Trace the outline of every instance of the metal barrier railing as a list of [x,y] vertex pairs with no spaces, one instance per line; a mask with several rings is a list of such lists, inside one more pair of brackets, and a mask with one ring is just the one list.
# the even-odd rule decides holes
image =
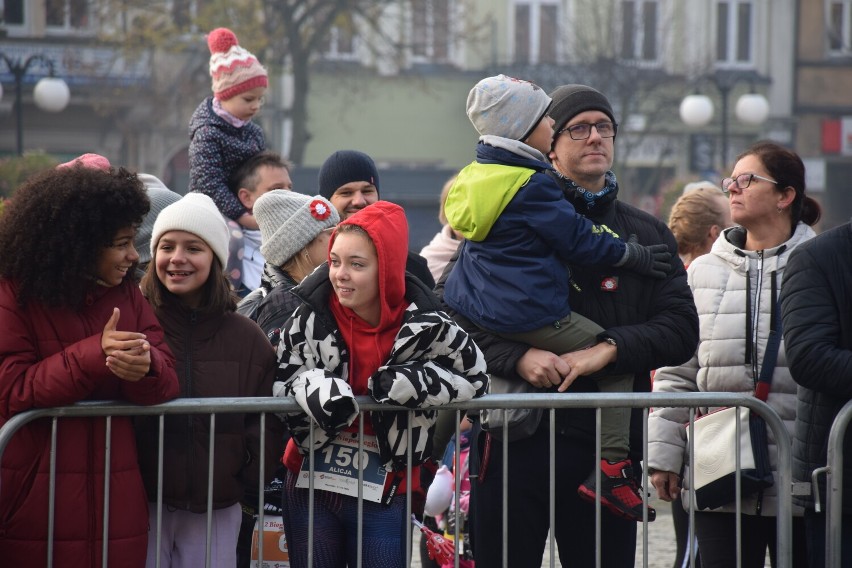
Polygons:
[[[456,437],[459,433],[458,425],[462,411],[477,411],[485,409],[540,408],[549,409],[550,443],[550,492],[555,495],[554,456],[555,409],[596,408],[596,448],[600,459],[601,409],[615,407],[644,408],[643,455],[647,455],[648,440],[647,417],[650,407],[711,407],[734,406],[747,407],[760,415],[774,434],[777,446],[777,477],[778,499],[777,530],[777,568],[790,568],[792,556],[792,475],[791,438],[781,419],[771,407],[753,396],[731,393],[685,393],[679,394],[649,393],[581,393],[573,394],[550,393],[546,394],[518,394],[488,395],[476,400],[434,408],[442,412],[456,411]],[[52,444],[48,522],[48,555],[46,566],[53,567],[52,541],[54,521],[55,449],[58,420],[62,418],[103,417],[107,418],[104,515],[106,521],[109,513],[110,416],[160,416],[160,451],[162,455],[163,416],[170,414],[211,414],[211,443],[215,430],[215,415],[223,413],[261,413],[260,472],[264,471],[264,462],[270,457],[264,455],[265,415],[301,411],[296,401],[282,398],[260,397],[232,399],[224,398],[179,399],[155,406],[143,406],[105,401],[79,403],[72,406],[33,410],[13,416],[0,430],[0,461],[7,445],[18,429],[35,419],[52,418]],[[308,565],[312,566],[314,476],[310,474],[309,481]],[[405,408],[380,404],[365,396],[358,396],[357,400],[361,411],[411,411]],[[600,500],[596,504],[596,531],[597,565],[601,564]],[[363,497],[362,492],[363,472],[359,470],[358,505],[358,519],[362,518]],[[643,532],[643,566],[648,566],[648,530]],[[206,566],[210,565],[211,514],[207,515],[208,545]],[[104,545],[103,564],[107,567],[108,523],[104,522]],[[506,514],[504,509],[502,538],[505,564],[507,535]],[[550,566],[555,567],[555,543],[552,530],[550,536]],[[157,496],[158,506],[157,538],[159,543],[162,494]],[[406,537],[406,556],[411,558],[412,538],[410,531]],[[264,527],[264,508],[261,502],[258,508],[259,526]],[[358,564],[360,568],[362,533],[358,526]],[[258,481],[258,494],[263,500],[264,481],[262,473]],[[406,515],[411,515],[411,496],[409,491],[406,496]],[[555,499],[551,499],[550,520],[553,527]],[[737,502],[737,538],[740,543],[739,506]],[[212,442],[208,468],[212,470],[214,457]],[[208,482],[208,504],[212,502],[212,483]],[[842,415],[845,425],[852,417],[851,410]],[[263,559],[263,539],[259,538],[259,558]],[[309,458],[311,473],[314,467],[314,451]],[[508,455],[508,440],[503,440],[504,455]],[[695,458],[693,448],[689,448],[690,462]],[[835,466],[838,479],[842,474],[842,468]],[[503,462],[505,480],[508,459]],[[409,449],[408,462],[410,471],[411,453]],[[695,419],[693,409],[689,418]],[[693,495],[689,503],[696,502]],[[159,469],[162,476],[162,462]]]
[[[827,490],[826,501],[826,567],[831,568],[840,568],[842,556],[843,482],[843,462],[844,456],[843,447],[847,430],[852,420],[852,401],[846,403],[835,418],[829,434],[827,453],[827,467],[823,468],[827,473],[826,486]],[[820,496],[816,495],[817,503]],[[814,488],[819,486],[814,482]]]

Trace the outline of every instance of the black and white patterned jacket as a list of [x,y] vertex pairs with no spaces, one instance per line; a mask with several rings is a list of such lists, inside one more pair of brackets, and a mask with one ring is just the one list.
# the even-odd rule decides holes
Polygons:
[[[483,355],[470,336],[441,310],[437,299],[428,288],[410,274],[406,274],[406,299],[410,302],[388,359],[368,380],[369,395],[379,403],[416,409],[411,415],[413,444],[412,465],[420,465],[431,455],[432,434],[437,413],[429,408],[453,402],[461,402],[482,396],[487,392],[489,380]],[[314,429],[314,450],[324,447],[339,433],[352,424],[358,415],[358,407],[349,383],[349,352],[327,303],[333,288],[328,279],[328,266],[321,266],[292,291],[304,301],[283,327],[278,352],[279,366],[273,391],[275,396],[293,396],[305,412],[284,416],[301,453],[306,455],[310,449],[310,429]],[[407,434],[409,413],[402,411],[370,412],[385,467],[397,471],[406,468],[408,446]]]

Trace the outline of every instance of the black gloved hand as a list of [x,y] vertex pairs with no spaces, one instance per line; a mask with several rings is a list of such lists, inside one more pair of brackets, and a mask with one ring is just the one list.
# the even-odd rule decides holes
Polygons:
[[625,255],[616,266],[621,267],[641,275],[661,279],[666,277],[670,267],[671,254],[665,244],[659,244],[644,246],[639,244],[636,234],[631,234],[626,244]]

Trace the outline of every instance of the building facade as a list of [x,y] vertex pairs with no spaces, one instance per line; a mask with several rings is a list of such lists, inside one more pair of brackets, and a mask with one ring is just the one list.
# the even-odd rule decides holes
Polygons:
[[[803,153],[816,174],[811,187],[826,190],[819,197],[848,218],[846,198],[832,198],[831,186],[839,184],[852,154],[852,134],[837,146],[848,121],[852,133],[849,50],[851,0],[375,0],[370,18],[340,14],[310,63],[311,85],[306,105],[307,131],[300,167],[311,172],[335,149],[356,148],[371,154],[383,169],[410,173],[411,191],[420,196],[439,189],[420,186],[418,173],[451,173],[472,160],[476,136],[463,111],[467,92],[479,78],[500,72],[532,80],[546,89],[574,81],[592,85],[611,97],[620,124],[615,168],[628,199],[654,213],[662,190],[674,184],[728,173],[737,153],[757,138],[773,138]],[[141,16],[132,10],[115,15],[112,0],[5,0],[0,29],[0,53],[19,59],[36,52],[48,54],[71,89],[71,104],[59,114],[47,114],[32,103],[32,85],[46,70],[36,68],[23,80],[24,147],[52,152],[62,159],[94,150],[119,163],[160,176],[178,191],[185,190],[189,116],[202,97],[209,93],[205,30],[195,25],[209,1],[175,0],[159,2],[185,33],[146,44]],[[260,120],[271,148],[288,155],[292,147],[292,66],[270,67],[270,94]],[[15,153],[12,74],[0,63],[0,77],[5,93],[0,105],[0,156]],[[701,127],[686,126],[677,113],[682,97],[697,91],[708,96],[714,104],[713,120]],[[769,103],[769,117],[759,125],[740,120],[734,109],[740,97],[753,91],[764,95]],[[115,43],[123,31],[138,36],[134,42]],[[279,46],[272,40],[265,53],[275,53]]]

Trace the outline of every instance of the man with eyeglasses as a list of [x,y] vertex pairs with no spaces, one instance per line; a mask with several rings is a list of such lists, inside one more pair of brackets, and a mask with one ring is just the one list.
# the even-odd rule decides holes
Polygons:
[[[481,332],[472,334],[485,355],[491,373],[505,377],[556,384],[577,377],[567,392],[596,392],[598,386],[586,375],[633,373],[635,392],[650,392],[650,371],[660,366],[680,364],[690,359],[698,343],[698,318],[682,264],[673,258],[673,268],[663,280],[647,279],[619,268],[572,266],[571,309],[604,327],[597,344],[580,352],[557,354]],[[533,436],[510,444],[508,456],[509,511],[525,511],[524,515],[511,514],[508,521],[508,565],[513,567],[540,566],[547,530],[553,530],[563,565],[595,566],[595,505],[581,498],[576,491],[595,464],[595,409],[568,409],[557,411],[555,446],[556,495],[555,526],[549,528],[549,420],[543,420]],[[665,244],[676,258],[676,240],[663,222],[638,209],[617,200],[619,189],[612,167],[617,126],[611,105],[602,93],[585,85],[563,85],[549,94],[553,100],[548,113],[555,120],[553,141],[548,157],[555,170],[550,172],[578,213],[598,224],[604,224],[623,238],[636,234],[641,245]],[[502,566],[502,550],[487,544],[502,532],[502,443],[491,443],[488,469],[474,485],[473,545],[478,568]],[[634,567],[637,523],[602,513],[602,566]],[[634,465],[642,460],[642,408],[632,412],[630,447]],[[618,472],[642,480],[638,466],[631,472]]]

